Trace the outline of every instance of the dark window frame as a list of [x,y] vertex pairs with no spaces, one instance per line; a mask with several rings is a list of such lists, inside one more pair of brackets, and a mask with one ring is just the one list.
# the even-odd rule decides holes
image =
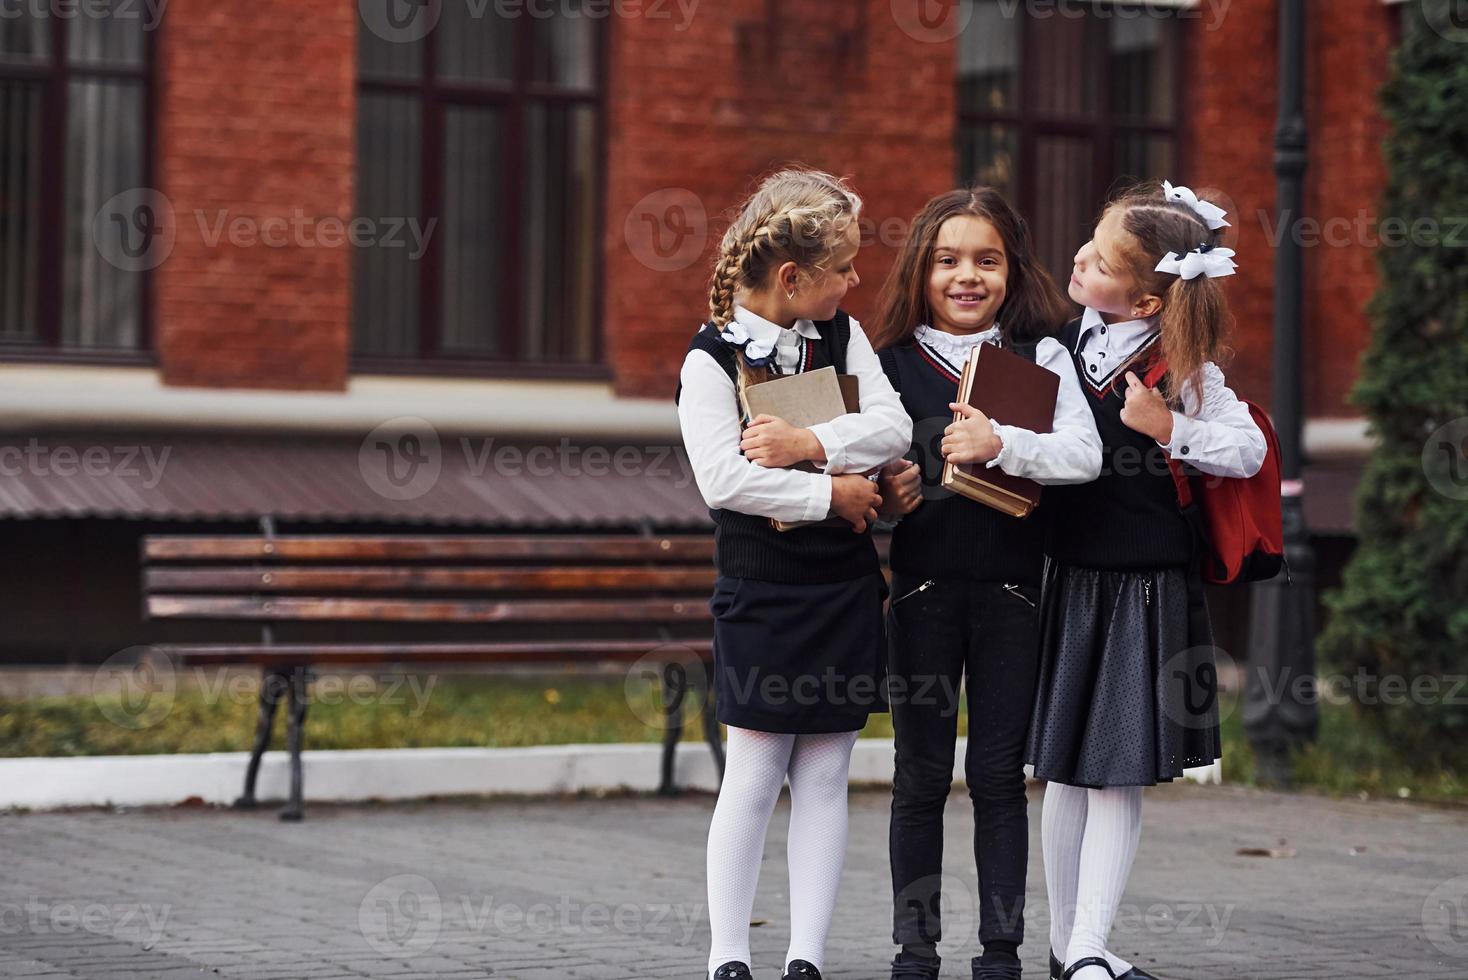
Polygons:
[[[593,50],[595,61],[592,92],[580,92],[530,80],[534,21],[529,15],[515,18],[513,77],[509,82],[450,82],[437,78],[439,27],[424,36],[421,77],[413,79],[372,78],[361,75],[361,58],[356,57],[358,93],[416,96],[420,112],[420,221],[442,216],[446,110],[459,106],[497,106],[505,111],[507,138],[504,149],[505,172],[500,194],[505,206],[502,243],[507,260],[502,271],[510,328],[499,334],[511,357],[488,358],[430,352],[438,352],[441,321],[441,234],[432,234],[418,267],[418,356],[359,354],[355,346],[355,316],[349,370],[355,374],[433,375],[531,379],[610,380],[614,374],[606,360],[604,281],[606,272],[602,257],[606,227],[609,89],[612,18],[595,19]],[[593,358],[589,363],[513,360],[523,315],[523,253],[517,243],[521,228],[521,196],[511,190],[522,185],[527,108],[531,103],[585,105],[594,108],[596,196],[591,232],[599,258],[590,287],[596,299],[592,328]]]
[[[1174,10],[1171,17],[1177,33],[1173,46],[1174,104],[1172,121],[1160,122],[1116,116],[1111,102],[1112,82],[1109,35],[1097,32],[1087,36],[1098,66],[1094,84],[1103,95],[1104,103],[1093,118],[1055,115],[1033,108],[1042,78],[1038,69],[1042,59],[1037,57],[1039,39],[1029,16],[1018,17],[1018,68],[1014,111],[967,111],[958,99],[956,136],[958,179],[962,185],[972,181],[974,175],[963,172],[962,141],[965,132],[993,125],[1011,126],[1016,134],[1014,204],[1026,217],[1038,214],[1035,179],[1038,140],[1052,136],[1086,138],[1092,149],[1093,163],[1089,195],[1098,211],[1112,189],[1117,137],[1132,136],[1162,137],[1172,140],[1177,180],[1188,172],[1188,134],[1184,124],[1188,88],[1186,71],[1193,34],[1178,15],[1184,8],[1169,8],[1143,3],[1097,3],[1107,11],[1122,7],[1152,6],[1158,10]],[[1088,14],[1088,19],[1109,25],[1100,17]]]
[[0,59],[0,79],[41,82],[40,225],[39,232],[37,326],[39,342],[20,344],[0,341],[0,362],[39,362],[112,365],[156,365],[153,307],[154,270],[143,270],[140,286],[138,347],[130,349],[90,349],[61,347],[63,232],[66,185],[65,164],[69,82],[78,79],[134,79],[142,82],[144,127],[142,172],[144,187],[155,187],[157,148],[157,95],[161,24],[144,32],[144,62],[143,67],[72,65],[66,56],[70,17],[49,18],[49,61],[37,65]]

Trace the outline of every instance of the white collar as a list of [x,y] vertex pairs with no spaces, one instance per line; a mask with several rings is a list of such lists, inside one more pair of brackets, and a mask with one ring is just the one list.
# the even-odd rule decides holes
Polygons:
[[951,334],[936,329],[926,324],[918,325],[914,335],[915,339],[944,354],[965,359],[974,348],[981,343],[998,341],[1000,333],[998,324],[989,329],[975,334]]
[[[734,308],[734,319],[744,326],[758,345],[773,348],[777,339],[785,329],[740,305],[736,304]],[[810,319],[801,318],[797,320],[793,328],[800,336],[815,340],[820,339],[821,335],[818,329]]]
[[1108,334],[1106,346],[1112,349],[1123,349],[1130,350],[1141,346],[1142,342],[1159,329],[1158,316],[1136,319],[1107,324],[1097,310],[1087,307],[1084,311],[1076,342],[1075,351],[1080,351],[1088,332],[1093,329],[1104,328]]

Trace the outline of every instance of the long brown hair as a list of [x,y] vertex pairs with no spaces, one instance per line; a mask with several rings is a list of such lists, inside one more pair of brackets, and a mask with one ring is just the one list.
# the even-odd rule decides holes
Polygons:
[[[824,272],[825,264],[840,247],[851,223],[857,219],[862,201],[844,180],[821,171],[799,167],[781,170],[764,178],[755,191],[739,208],[722,239],[710,283],[709,308],[714,327],[721,330],[734,318],[734,306],[739,295],[765,286],[771,273],[789,260],[796,263],[802,276],[815,277]],[[739,388],[769,379],[768,369],[750,367],[741,350],[737,358]]]
[[1219,281],[1202,275],[1189,280],[1172,273],[1155,271],[1158,263],[1170,252],[1182,256],[1202,245],[1210,247],[1220,243],[1222,229],[1214,230],[1185,202],[1167,199],[1159,180],[1128,189],[1104,208],[1103,215],[1117,213],[1125,233],[1120,244],[1122,262],[1142,293],[1161,297],[1161,346],[1169,368],[1159,387],[1167,401],[1177,408],[1184,384],[1191,384],[1198,401],[1202,399],[1202,368],[1205,362],[1222,360],[1229,352],[1227,342],[1234,322]]
[[880,293],[871,338],[874,348],[880,349],[906,342],[920,325],[932,323],[927,291],[936,242],[943,223],[954,216],[971,215],[991,222],[1003,242],[1008,258],[1006,297],[996,317],[1005,341],[1029,341],[1054,334],[1072,314],[1070,307],[1035,254],[1027,224],[999,191],[985,185],[952,190],[930,199],[914,218],[911,230]]

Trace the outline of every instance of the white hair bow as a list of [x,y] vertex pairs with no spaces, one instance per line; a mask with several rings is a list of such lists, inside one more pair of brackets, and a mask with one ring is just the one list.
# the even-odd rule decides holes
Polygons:
[[731,320],[719,335],[721,340],[743,350],[747,359],[752,366],[767,366],[775,347],[774,340],[764,346],[754,339],[745,325],[736,320]]
[[1205,221],[1210,230],[1215,230],[1231,225],[1223,219],[1227,212],[1209,202],[1200,200],[1192,190],[1184,185],[1175,187],[1168,181],[1164,181],[1163,187],[1166,200],[1182,202],[1187,205]]
[[1237,265],[1233,260],[1235,252],[1231,249],[1204,244],[1180,257],[1176,252],[1169,252],[1155,267],[1155,271],[1174,274],[1186,280],[1194,279],[1200,274],[1208,278],[1218,278],[1234,275]]

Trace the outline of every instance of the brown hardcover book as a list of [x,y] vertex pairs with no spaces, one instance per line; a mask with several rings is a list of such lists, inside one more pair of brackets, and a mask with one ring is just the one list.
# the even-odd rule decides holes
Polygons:
[[[1052,372],[1008,350],[993,344],[979,344],[966,363],[960,382],[957,401],[973,405],[992,419],[1039,433],[1051,433],[1060,378]],[[1024,518],[1039,504],[1042,486],[1027,478],[1016,477],[984,464],[956,464],[945,462],[941,481],[942,487],[1015,517]]]
[[[745,388],[741,406],[747,420],[763,414],[779,417],[794,426],[807,427],[832,420],[840,415],[860,412],[859,379],[853,375],[837,375],[833,366],[777,378]],[[838,516],[819,521],[801,521],[789,522],[770,519],[772,526],[781,531],[812,525],[829,526],[846,526],[847,522]],[[790,467],[810,472],[820,472],[820,468],[809,460]]]

